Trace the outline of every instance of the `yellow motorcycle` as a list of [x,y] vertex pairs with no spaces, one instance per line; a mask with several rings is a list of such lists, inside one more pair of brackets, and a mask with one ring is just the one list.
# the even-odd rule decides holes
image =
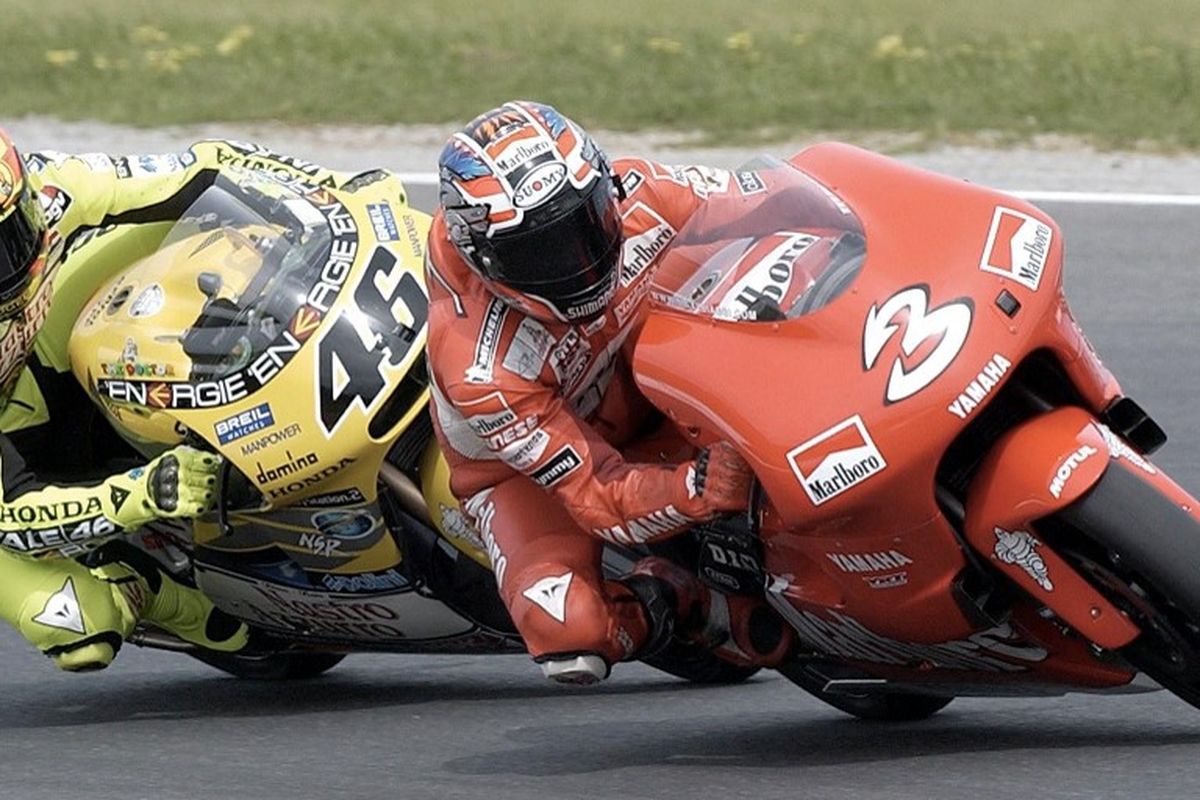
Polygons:
[[[74,250],[55,286],[56,297],[81,299],[61,306],[78,315],[66,346],[72,372],[117,432],[145,457],[182,442],[219,452],[225,459],[218,511],[187,530],[156,524],[136,540],[177,574],[192,579],[221,608],[255,627],[253,654],[229,655],[198,650],[157,630],[139,630],[133,641],[142,645],[180,650],[235,675],[263,678],[306,677],[322,673],[353,651],[464,653],[521,653],[525,650],[497,594],[485,547],[449,492],[447,468],[432,434],[425,355],[427,300],[422,283],[423,253],[430,218],[406,205],[401,184],[386,175],[342,191],[246,171],[220,176],[168,229],[101,230]],[[656,658],[655,666],[690,680],[731,683],[753,673],[681,644]],[[634,554],[606,552],[607,567],[621,572]],[[130,263],[128,237],[138,237],[145,257]],[[97,276],[111,276],[83,302]]]

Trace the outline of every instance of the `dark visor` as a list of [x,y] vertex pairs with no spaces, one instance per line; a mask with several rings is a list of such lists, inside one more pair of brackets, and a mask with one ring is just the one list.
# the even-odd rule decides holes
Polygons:
[[45,233],[45,221],[36,196],[26,183],[19,200],[10,213],[0,221],[0,304],[10,301],[21,293],[29,282],[32,267],[40,254]]
[[621,221],[608,181],[598,181],[585,202],[558,218],[527,233],[498,237],[487,242],[485,253],[491,258],[486,270],[490,277],[516,291],[528,292],[553,302],[582,298],[596,289],[603,290],[611,284],[621,240]]

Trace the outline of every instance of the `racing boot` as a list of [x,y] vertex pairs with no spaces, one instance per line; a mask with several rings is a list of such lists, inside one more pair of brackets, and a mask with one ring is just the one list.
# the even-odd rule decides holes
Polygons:
[[99,555],[91,572],[114,586],[114,591],[123,601],[134,619],[148,622],[191,643],[207,649],[225,652],[238,652],[248,644],[249,630],[245,624],[214,606],[209,598],[197,588],[181,583],[164,570],[154,558],[126,542],[118,540],[107,544],[95,552]]
[[[741,666],[772,668],[783,662],[794,644],[794,634],[788,625],[760,598],[727,595],[710,590],[695,574],[665,558],[652,556],[639,561],[624,582],[642,598],[654,632],[640,656],[649,655],[666,645],[672,635],[679,639],[709,649],[719,658]],[[670,617],[656,624],[655,616]]]

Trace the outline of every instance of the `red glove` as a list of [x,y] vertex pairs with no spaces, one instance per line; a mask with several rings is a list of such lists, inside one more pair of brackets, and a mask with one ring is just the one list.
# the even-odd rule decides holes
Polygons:
[[695,519],[705,519],[721,512],[744,511],[749,504],[751,486],[754,475],[750,467],[733,446],[727,442],[722,441],[702,450],[695,460],[681,467],[687,499],[675,504],[679,511]]

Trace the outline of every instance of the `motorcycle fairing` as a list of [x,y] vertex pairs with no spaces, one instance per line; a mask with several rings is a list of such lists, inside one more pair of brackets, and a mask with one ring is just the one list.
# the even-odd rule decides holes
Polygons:
[[[702,439],[730,439],[752,464],[769,499],[761,524],[768,572],[788,581],[787,604],[830,621],[830,609],[888,640],[918,644],[963,641],[985,629],[968,604],[955,600],[956,584],[968,571],[968,556],[935,495],[938,469],[947,449],[1001,392],[1029,355],[1043,352],[1061,367],[1088,413],[1099,414],[1119,395],[1119,387],[1078,329],[1061,294],[1062,236],[1056,224],[1036,208],[1010,196],[900,164],[852,147],[822,144],[800,153],[791,162],[836,195],[861,222],[867,260],[847,288],[825,305],[796,318],[724,319],[668,302],[651,314],[637,344],[634,368],[641,389],[680,426],[699,431]],[[1129,669],[1102,670],[1087,648],[1074,645],[1033,622],[1016,627],[1053,653],[1029,669],[1052,681],[1089,674],[1100,686],[1129,682]],[[1136,631],[1112,606],[1099,606],[1112,629],[1102,638],[1111,645],[1127,641]],[[1021,542],[1012,541],[1013,568],[1031,581],[1020,560]],[[671,298],[678,285],[662,285],[657,276],[654,298]],[[1008,270],[996,242],[1006,237],[1010,246]],[[1024,272],[1013,265],[1033,248]]]
[[[403,205],[403,188],[390,178],[348,192],[245,175],[231,183],[221,177],[208,200],[194,204],[170,233],[159,226],[144,258],[130,266],[132,252],[121,233],[92,237],[71,264],[98,265],[78,275],[116,274],[80,305],[69,349],[72,368],[122,434],[149,453],[181,440],[185,432],[204,438],[242,473],[236,487],[245,500],[227,514],[226,529],[209,519],[194,526],[196,580],[224,610],[297,640],[362,648],[503,652],[519,650],[508,633],[484,631],[429,593],[419,569],[413,570],[403,530],[393,536],[379,503],[377,480],[384,457],[401,439],[424,446],[428,393],[424,384],[425,298],[421,284],[428,217]],[[101,378],[129,383],[122,403],[98,391]],[[227,390],[249,370],[257,380],[244,397]],[[226,387],[199,402],[176,402],[219,384]],[[360,620],[339,618],[351,607],[368,615]]]
[[[399,195],[395,181],[382,181],[348,194],[293,181],[281,185],[251,172],[233,180],[221,177],[187,211],[159,248],[97,291],[78,319],[69,345],[72,369],[119,431],[148,454],[180,441],[184,430],[205,439],[241,472],[269,505],[286,505],[312,495],[355,489],[372,500],[379,466],[392,442],[423,410],[428,401],[423,362],[427,300],[422,289],[422,246],[429,218],[393,202]],[[380,240],[376,222],[383,211],[408,237]],[[242,423],[256,415],[271,420],[263,428]],[[153,302],[142,302],[149,292],[157,293]]]

